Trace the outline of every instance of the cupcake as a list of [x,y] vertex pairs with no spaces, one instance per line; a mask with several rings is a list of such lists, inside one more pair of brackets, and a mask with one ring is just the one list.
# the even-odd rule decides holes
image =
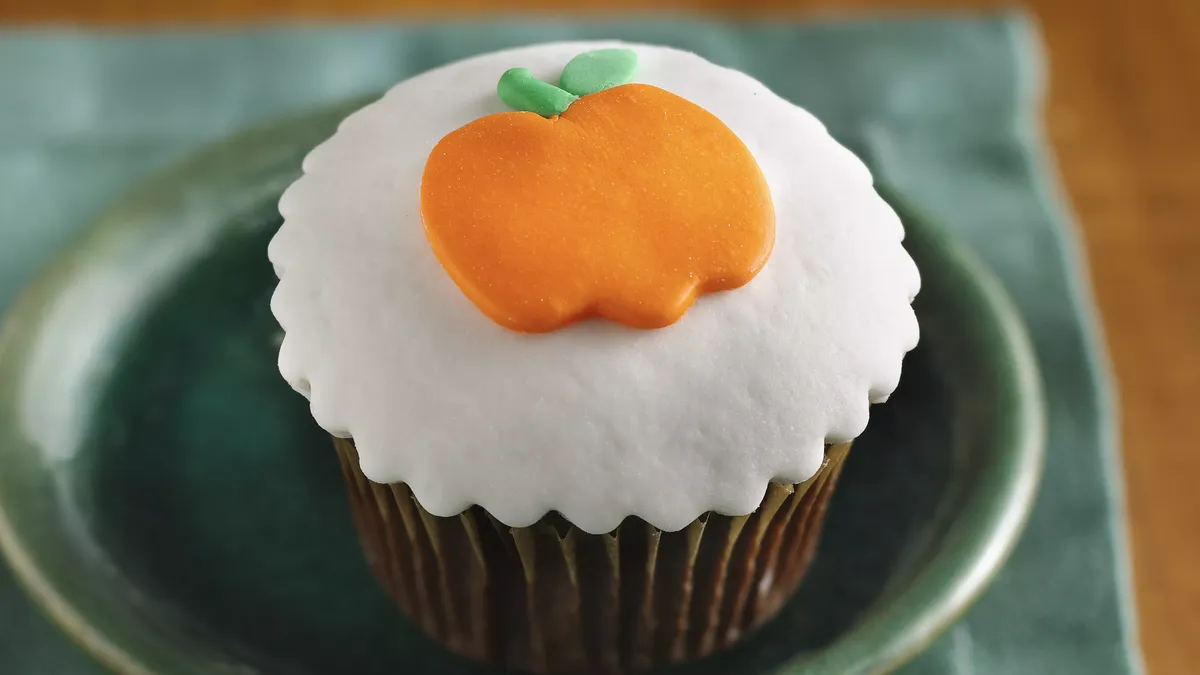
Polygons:
[[630,673],[699,657],[735,642],[779,610],[805,574],[849,443],[866,428],[870,404],[884,401],[898,384],[903,357],[918,341],[918,326],[910,305],[920,285],[898,217],[875,192],[868,169],[809,114],[750,77],[683,51],[659,46],[577,42],[537,45],[470,58],[409,79],[354,114],[304,160],[304,174],[280,199],[284,222],[268,250],[280,281],[271,306],[285,333],[279,359],[281,374],[310,401],[314,419],[332,435],[367,559],[387,592],[422,631],[451,650],[484,663],[541,674]]

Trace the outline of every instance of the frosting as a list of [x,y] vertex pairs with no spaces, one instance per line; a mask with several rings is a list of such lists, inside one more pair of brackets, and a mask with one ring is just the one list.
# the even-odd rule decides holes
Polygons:
[[[279,206],[285,220],[268,251],[280,280],[271,307],[284,330],[279,367],[290,384],[309,398],[315,420],[335,436],[354,436],[364,474],[376,482],[406,482],[427,511],[449,517],[476,503],[510,526],[527,526],[554,509],[586,532],[607,532],[633,514],[664,530],[680,529],[706,511],[746,515],[759,505],[769,481],[801,482],[820,467],[825,444],[852,439],[867,425],[869,402],[884,401],[898,383],[903,355],[917,343],[918,327],[910,306],[920,279],[902,245],[901,221],[874,191],[867,167],[830,137],[819,121],[748,76],[674,49],[615,43],[556,43],[494,53],[455,63],[408,80],[344,121],[336,134],[306,157],[303,177],[287,190]],[[444,271],[421,226],[421,175],[433,147],[452,131],[505,108],[492,92],[500,72],[526,66],[535,77],[550,81],[579,53],[598,48],[633,48],[639,63],[635,81],[661,88],[705,108],[741,139],[766,177],[775,212],[775,242],[770,262],[739,291],[701,296],[681,320],[660,330],[642,331],[605,321],[582,321],[552,333],[526,334],[505,329],[481,314]]]
[[431,151],[421,182],[421,214],[433,251],[459,287],[483,313],[502,326],[527,333],[550,331],[595,315],[637,328],[658,328],[677,322],[699,294],[736,288],[748,283],[767,261],[774,239],[774,213],[766,180],[748,149],[718,118],[690,102],[654,86],[632,83],[581,97],[559,117],[547,119],[525,111],[491,114],[449,133]]
[[578,96],[590,94],[631,82],[637,70],[637,54],[632,49],[601,49],[585,52],[571,59],[564,68],[560,78],[560,86],[565,90]]

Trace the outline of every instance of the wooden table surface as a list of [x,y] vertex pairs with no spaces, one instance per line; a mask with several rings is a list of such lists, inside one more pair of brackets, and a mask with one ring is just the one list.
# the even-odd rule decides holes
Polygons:
[[[1068,192],[1083,228],[1094,283],[1120,388],[1123,442],[1141,636],[1150,675],[1190,675],[1200,672],[1200,448],[1200,412],[1192,411],[1191,395],[1200,394],[1200,0],[1035,0],[1030,3],[1042,23],[1051,63],[1051,96],[1045,116]],[[737,15],[809,15],[820,12],[907,8],[967,8],[996,6],[992,0],[675,0],[653,3],[637,0],[508,0],[93,0],[0,0],[0,22],[43,22],[132,25],[311,18],[351,18],[527,9],[563,13],[566,8],[594,13],[651,9],[693,9]]]

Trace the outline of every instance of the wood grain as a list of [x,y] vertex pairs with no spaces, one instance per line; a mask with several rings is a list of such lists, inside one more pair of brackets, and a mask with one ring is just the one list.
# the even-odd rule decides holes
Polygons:
[[[1031,3],[1044,28],[1052,71],[1052,95],[1045,114],[1061,170],[1084,232],[1094,283],[1120,388],[1124,452],[1141,634],[1150,675],[1189,675],[1200,671],[1200,467],[1200,417],[1189,398],[1200,389],[1200,4],[1196,0],[1040,0]],[[62,22],[113,25],[378,17],[525,10],[556,13],[680,9],[736,14],[807,16],[818,13],[907,8],[977,8],[997,5],[989,0],[938,0],[900,3],[883,0],[668,0],[650,5],[640,0],[518,0],[506,3],[469,0],[75,0],[0,0],[0,22]]]

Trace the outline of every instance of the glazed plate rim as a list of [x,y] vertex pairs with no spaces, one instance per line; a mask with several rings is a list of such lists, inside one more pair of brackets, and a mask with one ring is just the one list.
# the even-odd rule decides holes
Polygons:
[[[885,185],[878,189],[910,219],[923,223],[922,232],[936,242],[949,263],[958,267],[987,311],[1001,348],[993,354],[1007,380],[998,384],[1016,399],[1011,414],[997,421],[1008,441],[995,471],[1002,480],[995,490],[976,492],[965,501],[969,527],[952,527],[946,538],[954,544],[933,557],[904,588],[826,648],[796,657],[776,669],[779,674],[807,672],[823,675],[888,672],[910,660],[958,618],[983,591],[1010,554],[1031,511],[1041,476],[1044,453],[1045,417],[1041,381],[1030,340],[1017,310],[995,277],[974,254],[952,240]],[[314,128],[332,128],[332,123],[365,102],[360,98],[255,127],[194,153],[131,190],[38,276],[34,283],[21,294],[0,329],[0,364],[8,356],[19,336],[38,329],[39,309],[70,281],[75,259],[87,256],[88,242],[135,229],[129,214],[167,203],[198,179],[235,166],[244,177],[280,161],[300,162],[294,151],[298,137],[308,138]],[[0,553],[8,559],[18,581],[46,614],[79,645],[104,665],[125,675],[155,675],[135,651],[114,641],[104,628],[93,624],[37,565],[0,501]],[[237,164],[251,146],[266,149],[255,167],[245,168]],[[266,185],[258,192],[282,191],[283,185]]]

